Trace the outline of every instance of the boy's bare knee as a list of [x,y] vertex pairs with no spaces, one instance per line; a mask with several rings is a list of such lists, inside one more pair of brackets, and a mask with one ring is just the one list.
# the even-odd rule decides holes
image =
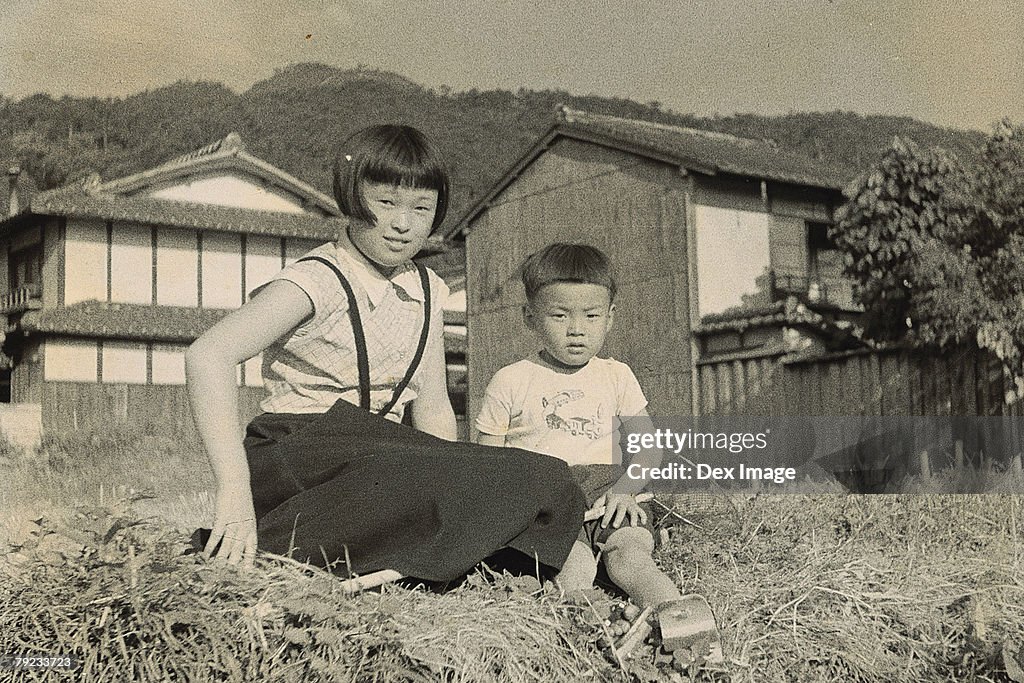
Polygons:
[[605,554],[624,551],[633,552],[640,552],[650,555],[653,551],[655,546],[654,539],[650,531],[642,527],[622,527],[610,534],[603,548]]

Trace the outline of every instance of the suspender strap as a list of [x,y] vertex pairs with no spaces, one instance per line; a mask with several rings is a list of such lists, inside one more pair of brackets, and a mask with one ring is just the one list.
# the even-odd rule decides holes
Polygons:
[[[370,378],[367,348],[364,331],[354,291],[347,279],[336,265],[323,257],[311,256],[299,259],[298,261],[317,261],[327,266],[334,272],[346,294],[349,306],[348,312],[351,324],[356,351],[359,386],[360,408],[370,411]],[[419,264],[415,264],[420,277],[421,286],[424,294],[424,320],[417,348],[413,358],[403,378],[396,387],[391,399],[377,414],[385,415],[392,409],[411,380],[422,358],[429,332],[431,313],[431,293],[427,270]]]
[[424,320],[420,336],[414,356],[404,377],[396,387],[393,396],[387,405],[379,411],[379,415],[387,415],[398,401],[401,395],[411,380],[422,358],[428,336],[431,317],[431,293],[427,269],[418,263],[415,265],[419,273],[421,286],[424,296]]

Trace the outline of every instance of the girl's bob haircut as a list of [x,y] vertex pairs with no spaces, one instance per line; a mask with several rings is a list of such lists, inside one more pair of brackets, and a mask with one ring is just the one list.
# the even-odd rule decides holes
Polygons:
[[436,190],[438,195],[432,231],[442,224],[447,212],[450,179],[439,149],[421,132],[411,126],[386,124],[368,127],[352,135],[340,147],[333,166],[333,191],[340,211],[346,216],[359,219],[371,224],[375,222],[375,217],[367,206],[360,190],[360,183],[367,182]]

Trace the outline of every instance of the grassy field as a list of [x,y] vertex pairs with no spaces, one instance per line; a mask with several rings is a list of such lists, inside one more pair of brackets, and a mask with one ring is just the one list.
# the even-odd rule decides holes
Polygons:
[[[183,552],[189,529],[209,522],[211,474],[200,452],[167,441],[116,432],[54,439],[37,455],[6,453],[0,475],[0,537],[8,551],[0,567],[0,652],[71,653],[83,662],[78,680],[215,680],[610,681],[1023,681],[1024,639],[1024,516],[1021,497],[1007,494],[948,495],[940,492],[967,477],[989,491],[1022,490],[1013,473],[947,472],[903,484],[910,494],[851,496],[826,486],[786,496],[747,491],[724,497],[676,497],[670,502],[696,525],[676,525],[657,557],[685,592],[701,593],[710,601],[721,627],[726,665],[721,671],[676,671],[657,664],[649,646],[623,665],[609,660],[602,648],[602,619],[615,598],[599,597],[593,605],[577,605],[527,577],[508,577],[480,569],[458,588],[442,593],[398,586],[354,596],[342,593],[337,577],[278,558],[265,558],[249,573],[211,565]],[[14,680],[54,680],[57,674],[18,673]]]

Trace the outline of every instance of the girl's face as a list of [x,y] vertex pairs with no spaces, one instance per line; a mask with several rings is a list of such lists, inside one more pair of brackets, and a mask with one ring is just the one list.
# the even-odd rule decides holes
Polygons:
[[363,181],[360,186],[362,197],[377,221],[372,225],[355,218],[351,220],[348,232],[349,239],[365,259],[384,275],[388,275],[398,266],[409,260],[419,252],[430,234],[437,205],[438,195],[436,190],[369,182]]

